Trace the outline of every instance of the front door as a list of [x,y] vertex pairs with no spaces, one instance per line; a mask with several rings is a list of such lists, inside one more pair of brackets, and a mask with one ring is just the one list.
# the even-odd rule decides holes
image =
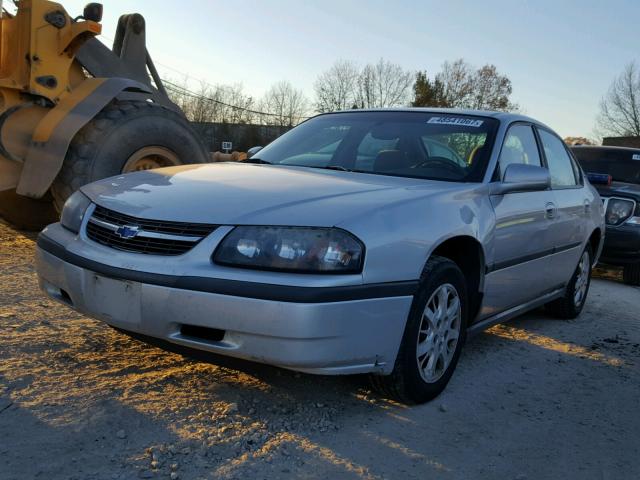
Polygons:
[[[555,211],[554,195],[551,190],[532,192],[518,192],[492,196],[491,200],[495,214],[495,229],[492,243],[487,255],[488,262],[483,305],[480,318],[486,318],[539,297],[549,289],[549,282],[547,277],[554,246],[550,231]],[[512,163],[520,163],[542,166],[540,154],[532,127],[527,124],[519,123],[511,126],[507,134],[500,154],[499,165],[500,176],[504,175],[507,166]]]

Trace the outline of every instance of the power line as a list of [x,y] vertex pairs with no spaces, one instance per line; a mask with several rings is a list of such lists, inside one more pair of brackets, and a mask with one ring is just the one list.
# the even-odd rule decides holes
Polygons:
[[[163,84],[168,85],[170,90],[176,91],[192,98],[203,99],[210,102],[236,110],[242,111],[256,115],[282,118],[284,116],[273,113],[260,111],[234,105],[209,97],[194,92],[165,79],[162,79]],[[310,117],[302,117],[299,119],[303,120]]]
[[229,104],[213,98],[202,95],[187,89],[172,82],[162,78],[162,83],[169,86],[173,90],[183,94],[192,98],[202,99],[206,100],[210,102],[230,108],[234,110],[239,110],[258,115],[275,116],[280,116],[276,114],[249,109],[245,107],[241,107],[234,105]]
[[[264,112],[234,105],[197,93],[163,78],[162,83],[169,88],[168,89],[196,99],[203,99],[209,102],[217,104],[231,109],[235,111],[241,111],[260,116],[283,118],[285,116],[268,112]],[[155,63],[158,65],[181,75],[188,79],[199,81],[203,85],[207,86],[211,88],[217,88],[214,85],[202,79],[197,78],[164,64],[156,61]],[[100,36],[111,42],[114,41],[102,33]],[[306,120],[311,117],[299,117],[299,121]]]

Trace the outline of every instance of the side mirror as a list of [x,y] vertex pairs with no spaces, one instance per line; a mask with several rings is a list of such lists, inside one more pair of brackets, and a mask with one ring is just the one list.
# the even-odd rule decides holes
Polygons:
[[255,146],[247,150],[247,157],[248,159],[252,157],[256,154],[261,150],[264,148],[261,146]]
[[521,164],[510,164],[507,168],[504,175],[503,181],[494,183],[493,194],[503,194],[517,192],[543,191],[550,188],[551,184],[551,179],[550,174],[547,168],[533,165]]

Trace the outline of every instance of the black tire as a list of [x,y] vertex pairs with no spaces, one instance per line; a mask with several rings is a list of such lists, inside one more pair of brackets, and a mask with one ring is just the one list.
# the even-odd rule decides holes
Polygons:
[[0,216],[15,228],[28,231],[41,231],[45,226],[58,220],[58,216],[52,204],[52,200],[48,195],[41,199],[33,199],[16,194],[15,189],[11,190],[0,192]]
[[[593,256],[591,248],[588,244],[582,255],[574,273],[565,291],[565,295],[561,298],[551,302],[545,305],[545,310],[551,315],[557,318],[564,319],[574,319],[579,316],[583,309],[589,292],[592,272],[592,262]],[[581,260],[586,253],[588,256],[588,276],[586,282],[586,288],[579,303],[576,300],[576,287],[581,271]]]
[[636,286],[640,286],[640,263],[625,265],[623,271],[623,280],[625,284]]
[[175,154],[181,163],[203,163],[208,161],[208,154],[201,140],[185,118],[175,112],[154,103],[142,101],[113,101],[81,129],[71,142],[61,170],[50,189],[56,208],[60,211],[63,204],[72,193],[87,183],[122,173],[125,163],[136,152],[145,147],[154,146],[164,148]]
[[[396,399],[407,404],[424,403],[438,396],[444,389],[448,383],[456,367],[466,335],[468,308],[468,299],[465,276],[455,263],[446,258],[434,256],[427,263],[422,274],[419,289],[414,298],[397,357],[391,374],[387,376],[377,375],[371,375],[371,382],[373,387],[384,396]],[[429,383],[423,379],[418,366],[419,359],[417,349],[420,332],[419,332],[427,302],[438,289],[445,284],[451,284],[457,291],[461,306],[460,333],[451,361],[437,381]]]

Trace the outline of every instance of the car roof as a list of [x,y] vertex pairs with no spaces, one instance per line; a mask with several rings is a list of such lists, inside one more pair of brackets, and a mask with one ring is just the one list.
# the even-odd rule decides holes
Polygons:
[[337,113],[351,113],[374,112],[412,112],[437,113],[451,115],[466,115],[487,117],[494,118],[503,123],[510,123],[518,121],[533,123],[549,129],[554,130],[543,123],[530,117],[517,113],[486,110],[460,109],[420,107],[397,107],[395,108],[354,109],[323,113],[322,115]]

